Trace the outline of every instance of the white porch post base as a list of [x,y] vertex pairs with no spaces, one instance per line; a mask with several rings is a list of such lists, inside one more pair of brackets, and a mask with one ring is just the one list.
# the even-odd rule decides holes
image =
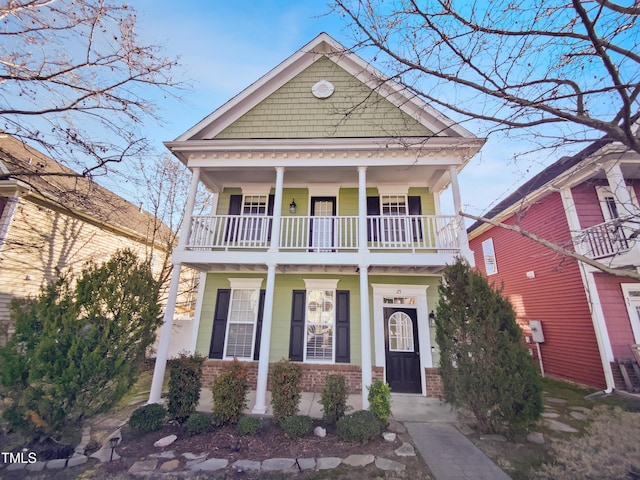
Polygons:
[[269,364],[270,342],[272,325],[275,278],[275,264],[269,264],[268,267],[263,318],[262,331],[260,345],[260,353],[259,357],[255,404],[252,410],[252,414],[265,414],[267,410],[266,397]]
[[161,399],[162,387],[167,363],[169,346],[172,328],[180,277],[181,264],[175,264],[172,271],[169,292],[160,336],[160,340],[158,348],[148,403],[160,403]]

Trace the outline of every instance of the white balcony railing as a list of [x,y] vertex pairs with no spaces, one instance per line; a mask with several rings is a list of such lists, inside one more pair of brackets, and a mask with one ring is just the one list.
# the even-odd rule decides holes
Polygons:
[[[416,251],[439,250],[458,251],[460,247],[457,238],[457,219],[453,216],[423,215],[422,216],[367,216],[367,246],[373,250],[405,250]],[[280,241],[279,249],[285,251],[305,251],[318,252],[355,251],[359,248],[360,242],[357,216],[287,216],[281,218]],[[271,244],[272,216],[249,216],[215,215],[213,216],[193,216],[190,235],[185,249],[192,250],[267,249]]]
[[595,259],[610,257],[622,253],[627,252],[633,245],[634,241],[632,235],[636,227],[633,227],[631,223],[618,219],[606,222],[588,228],[581,231],[579,238],[582,245],[582,250],[586,256]]

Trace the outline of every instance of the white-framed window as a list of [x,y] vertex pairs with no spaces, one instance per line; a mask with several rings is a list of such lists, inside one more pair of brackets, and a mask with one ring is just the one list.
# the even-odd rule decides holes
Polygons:
[[627,212],[638,211],[638,202],[633,187],[626,186],[633,204],[630,206],[623,206],[619,204],[619,199],[616,199],[614,194],[609,186],[596,186],[596,191],[598,198],[605,222],[617,219],[628,214]]
[[496,258],[494,249],[493,238],[486,239],[482,243],[482,248],[484,260],[486,274],[487,276],[492,275],[498,273]]
[[636,344],[640,344],[640,284],[636,283],[621,283],[621,287],[625,301],[634,338]]
[[383,239],[388,243],[403,243],[407,241],[406,230],[407,200],[406,195],[384,195],[380,197],[381,204]]
[[305,280],[306,286],[306,320],[305,361],[327,363],[334,362],[335,354],[335,318],[336,312],[335,305],[337,280]]
[[230,279],[232,287],[227,322],[227,329],[224,350],[224,357],[252,360],[254,356],[254,350],[260,292],[261,279]]

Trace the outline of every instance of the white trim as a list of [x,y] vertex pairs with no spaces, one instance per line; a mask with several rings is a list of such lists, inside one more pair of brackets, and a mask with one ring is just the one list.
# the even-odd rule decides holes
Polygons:
[[[429,308],[428,310],[427,293],[428,285],[388,284],[371,284],[373,291],[374,346],[375,359],[374,366],[383,366],[385,379],[386,377],[386,367],[384,333],[384,296],[395,296],[416,297],[415,305],[403,305],[402,308],[416,308],[418,335],[418,340],[420,347],[420,366],[422,390],[422,395],[427,396],[424,374],[425,368],[433,368],[433,359],[431,351],[432,342],[428,322]],[[385,306],[394,307],[392,305]]]
[[378,193],[380,197],[385,196],[408,196],[409,187],[407,184],[401,185],[397,185],[391,184],[387,185],[383,184],[377,186]]
[[634,338],[634,344],[640,344],[640,319],[634,306],[640,306],[640,297],[637,298],[636,305],[633,305],[630,295],[629,296],[630,291],[640,291],[640,283],[622,283],[620,285],[623,293],[628,314]]
[[3,211],[0,215],[0,252],[5,244],[8,236],[14,215],[17,207],[20,200],[20,196],[18,192],[14,192],[11,197],[6,197],[7,199]]
[[264,278],[228,278],[229,283],[231,289],[260,289],[262,285]]
[[338,285],[339,279],[302,279],[305,283],[305,290],[336,290]]
[[242,192],[243,196],[250,195],[258,195],[267,196],[267,199],[271,191],[272,185],[270,184],[247,183],[242,185]]
[[310,184],[307,186],[308,190],[309,200],[312,197],[336,197],[336,200],[339,195],[339,191],[342,185],[336,184]]
[[201,319],[207,276],[207,272],[201,272],[200,277],[196,302],[192,327],[192,333],[190,342],[189,351],[192,355],[196,353],[197,344],[199,329]]
[[[615,386],[611,364],[614,360],[611,344],[597,286],[592,272],[587,271],[586,265],[582,262],[578,262],[578,265],[585,293],[591,312],[591,317],[606,384],[606,391],[610,392],[614,390]],[[580,232],[580,223],[572,193],[571,188],[563,188],[560,193],[568,226],[571,232]],[[580,251],[576,238],[573,238],[576,251]]]

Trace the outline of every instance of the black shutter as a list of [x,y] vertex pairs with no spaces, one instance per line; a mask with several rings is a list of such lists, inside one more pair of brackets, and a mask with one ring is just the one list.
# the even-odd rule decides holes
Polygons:
[[212,335],[209,356],[211,358],[222,359],[223,355],[228,313],[231,291],[230,289],[218,289],[216,303],[214,314]]
[[337,290],[336,295],[336,344],[335,363],[350,363],[350,300],[349,291]]
[[265,289],[260,290],[258,309],[258,312],[256,329],[256,333],[254,351],[254,360],[259,360],[260,348],[261,334],[263,319],[265,296]]
[[266,214],[267,212],[268,219],[266,220],[268,224],[267,237],[267,238],[270,242],[271,238],[272,226],[274,210],[274,205],[275,195],[271,194],[268,197],[267,210]]
[[303,361],[304,349],[305,327],[306,295],[306,290],[294,290],[292,297],[292,305],[291,324],[290,335],[289,358],[292,361]]
[[[421,200],[420,196],[408,196],[408,211],[409,215],[422,215]],[[422,240],[423,236],[422,226],[420,218],[411,219],[413,234],[413,241],[416,242]]]
[[[239,232],[237,230],[239,227],[239,219],[228,219],[227,227],[225,237],[225,241],[237,241]],[[237,216],[241,215],[242,209],[242,195],[230,195],[230,200],[228,214],[231,215]]]
[[[380,215],[380,201],[379,197],[375,196],[376,197],[367,197],[367,216],[376,216]],[[377,241],[378,239],[379,219],[369,219],[367,231],[368,231],[367,240],[370,241]]]

